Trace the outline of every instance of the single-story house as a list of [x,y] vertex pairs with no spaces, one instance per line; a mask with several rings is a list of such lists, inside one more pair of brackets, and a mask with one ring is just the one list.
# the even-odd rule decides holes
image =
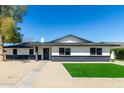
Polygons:
[[61,61],[110,61],[110,48],[112,47],[116,47],[120,45],[115,44],[111,44],[100,42],[95,42],[88,40],[72,35],[67,35],[65,36],[49,42],[26,42],[20,43],[15,45],[5,46],[5,51],[6,59],[21,59],[38,60],[44,60]]

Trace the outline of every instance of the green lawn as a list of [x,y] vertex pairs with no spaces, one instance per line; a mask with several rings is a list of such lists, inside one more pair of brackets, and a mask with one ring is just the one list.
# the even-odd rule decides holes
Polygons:
[[108,63],[65,63],[63,64],[64,66],[70,74],[72,77],[99,77],[114,78],[124,78],[124,66],[122,66],[110,63],[106,64]]

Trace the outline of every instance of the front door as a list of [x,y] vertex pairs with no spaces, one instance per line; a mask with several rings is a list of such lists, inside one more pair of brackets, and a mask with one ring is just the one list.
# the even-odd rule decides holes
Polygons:
[[43,48],[43,60],[49,60],[49,48]]

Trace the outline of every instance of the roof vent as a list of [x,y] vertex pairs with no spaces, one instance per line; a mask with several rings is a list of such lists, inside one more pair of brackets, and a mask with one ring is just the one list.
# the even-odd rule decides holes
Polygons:
[[42,37],[41,39],[41,43],[44,43],[44,38]]

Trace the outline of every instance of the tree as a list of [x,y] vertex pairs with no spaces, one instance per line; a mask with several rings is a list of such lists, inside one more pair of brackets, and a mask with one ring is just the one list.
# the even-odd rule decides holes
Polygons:
[[6,43],[14,43],[21,42],[22,36],[23,35],[19,32],[20,28],[19,26],[18,28],[18,23],[22,23],[23,22],[23,18],[26,12],[26,6],[12,5],[0,5],[0,60],[3,61],[4,61],[4,49],[3,44]]

